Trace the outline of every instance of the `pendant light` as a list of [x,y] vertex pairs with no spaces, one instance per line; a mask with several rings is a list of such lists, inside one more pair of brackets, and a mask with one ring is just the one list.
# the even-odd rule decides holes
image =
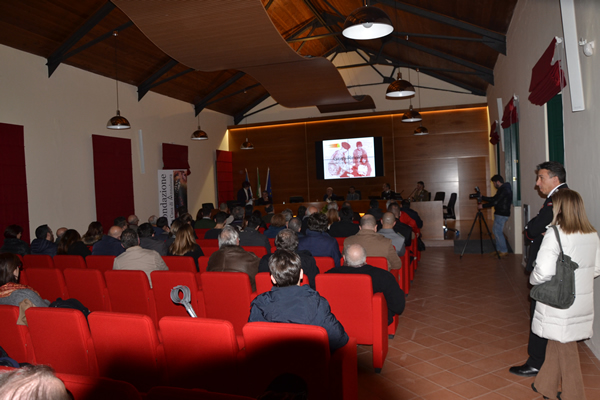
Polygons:
[[253,143],[248,140],[248,120],[246,120],[246,141],[242,143],[241,147],[241,150],[253,150],[254,148],[254,147]]
[[117,104],[117,108],[116,115],[109,120],[107,124],[107,129],[119,130],[124,129],[128,129],[131,127],[129,121],[124,117],[120,115],[119,105],[118,86],[118,70],[117,47],[118,41],[117,39],[118,35],[118,31],[113,31],[113,35],[115,38],[115,76],[116,86]]
[[208,136],[207,133],[202,130],[201,130],[199,118],[199,112],[198,115],[198,126],[197,130],[192,133],[191,138],[193,140],[201,141],[202,140],[208,140]]
[[360,40],[367,40],[380,38],[388,35],[393,32],[392,23],[386,12],[379,8],[366,5],[353,11],[347,18],[344,24],[342,34],[349,39]]
[[[414,130],[414,134],[415,136],[428,135],[429,133],[427,128],[422,125],[422,122],[420,122],[420,126],[418,127]],[[421,109],[420,87],[420,72],[418,68],[417,70],[418,77],[419,103],[419,109]]]
[[403,98],[413,96],[415,93],[415,89],[413,85],[409,81],[403,80],[400,72],[398,72],[397,79],[388,86],[386,93],[386,97],[395,98]]
[[[402,121],[403,122],[407,123],[414,122],[418,122],[422,120],[421,116],[418,112],[413,110],[412,101],[412,99],[410,99],[410,104],[409,111],[403,114]],[[409,69],[409,73],[410,75],[410,71]]]

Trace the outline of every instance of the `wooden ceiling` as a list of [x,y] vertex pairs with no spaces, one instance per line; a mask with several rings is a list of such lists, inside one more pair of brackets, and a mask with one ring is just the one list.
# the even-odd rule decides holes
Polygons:
[[[467,93],[485,95],[488,84],[493,84],[493,70],[499,54],[506,53],[505,38],[517,0],[401,0],[371,0],[370,4],[383,9],[394,23],[394,33],[385,38],[360,42],[347,39],[340,34],[346,16],[365,3],[360,0],[261,0],[274,25],[292,49],[302,56],[334,58],[339,53],[358,52],[368,65],[381,69],[381,65],[411,68],[457,86]],[[194,104],[197,112],[209,109],[233,116],[237,124],[253,108],[270,95],[252,76],[236,70],[209,72],[196,71],[173,60],[145,37],[123,12],[105,0],[13,0],[0,2],[0,43],[48,59],[49,74],[63,63],[111,78],[115,78],[115,45],[118,46],[118,80],[138,87],[140,102],[146,92],[151,91]],[[386,72],[378,83],[390,83],[395,77]],[[221,0],[231,6],[246,0]],[[111,35],[115,29],[120,31],[117,40]],[[239,41],[247,40],[241,34]]]

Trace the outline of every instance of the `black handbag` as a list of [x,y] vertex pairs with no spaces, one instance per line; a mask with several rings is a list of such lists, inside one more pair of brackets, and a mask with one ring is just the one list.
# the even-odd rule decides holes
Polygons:
[[560,252],[556,264],[556,274],[552,276],[551,280],[535,286],[530,290],[530,297],[542,303],[558,309],[568,309],[574,303],[575,297],[575,278],[574,271],[579,267],[577,263],[573,261],[569,256],[564,254],[557,227],[552,225],[560,248]]

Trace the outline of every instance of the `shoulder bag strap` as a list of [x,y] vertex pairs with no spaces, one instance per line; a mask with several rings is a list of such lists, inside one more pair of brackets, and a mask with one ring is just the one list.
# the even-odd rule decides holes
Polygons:
[[551,225],[551,226],[553,229],[559,245],[560,251],[560,256],[562,261],[564,261],[564,254],[560,238],[559,232],[556,226],[555,225]]

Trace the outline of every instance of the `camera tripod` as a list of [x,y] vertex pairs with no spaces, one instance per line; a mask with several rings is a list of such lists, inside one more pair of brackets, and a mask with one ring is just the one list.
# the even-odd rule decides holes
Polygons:
[[488,235],[498,259],[501,259],[500,254],[497,249],[488,226],[483,216],[482,211],[478,209],[478,211],[475,217],[464,246],[460,255],[461,260],[463,256],[469,241],[474,228],[476,222],[479,220],[479,224],[480,238],[479,237],[480,245],[480,250],[483,255],[483,238],[482,221],[487,231]]

